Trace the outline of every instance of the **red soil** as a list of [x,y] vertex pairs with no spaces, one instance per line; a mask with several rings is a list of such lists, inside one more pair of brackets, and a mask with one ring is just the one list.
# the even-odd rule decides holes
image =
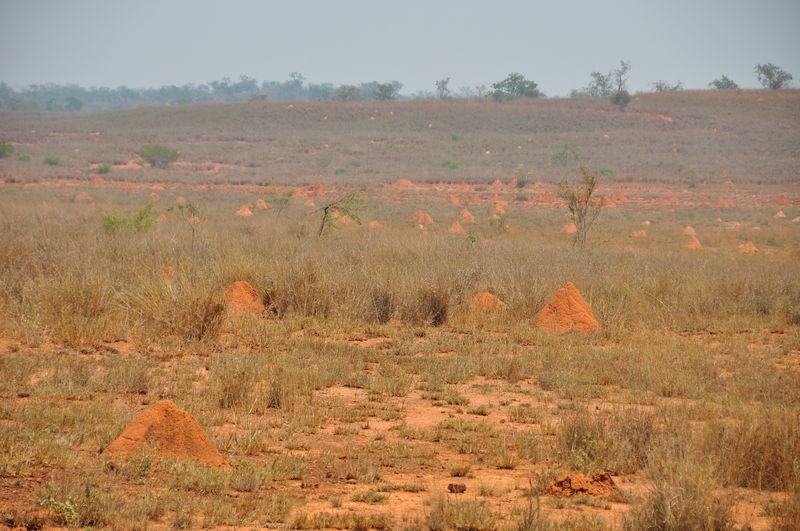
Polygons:
[[572,282],[568,282],[558,290],[530,322],[531,326],[558,333],[563,333],[573,330],[583,333],[590,333],[599,329],[599,324],[593,314],[591,306],[586,302]]
[[267,209],[268,205],[264,200],[259,198],[260,199],[257,199],[255,204],[256,208],[261,209]]
[[409,187],[413,186],[413,184],[410,180],[402,178],[400,179],[399,179],[395,182],[395,186],[400,187]]
[[182,410],[169,400],[162,400],[152,405],[140,413],[129,422],[122,432],[103,452],[108,454],[126,458],[134,455],[145,447],[153,448],[158,456],[181,460],[192,460],[204,465],[217,468],[230,468],[230,464],[208,438],[206,434],[189,413]]
[[227,308],[230,312],[236,315],[249,314],[247,313],[258,314],[265,310],[264,304],[255,289],[247,281],[236,281],[228,286],[225,290],[224,294]]
[[696,236],[696,232],[694,228],[690,226],[686,226],[683,230],[682,234],[686,236]]

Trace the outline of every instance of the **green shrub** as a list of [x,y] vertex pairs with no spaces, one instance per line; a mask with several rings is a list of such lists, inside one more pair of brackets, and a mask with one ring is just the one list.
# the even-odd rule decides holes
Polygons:
[[28,153],[20,153],[17,157],[18,162],[19,161],[28,162],[32,160],[32,156]]
[[2,141],[0,144],[0,158],[6,158],[12,154],[14,150],[14,148],[12,144],[8,142]]
[[92,169],[91,172],[97,174],[101,175],[109,173],[111,169],[111,165],[107,163],[103,163]]
[[442,163],[442,166],[447,168],[454,169],[459,169],[461,166],[461,162],[460,162],[456,160],[447,160]]
[[152,166],[158,168],[165,168],[178,159],[179,155],[178,151],[168,147],[156,144],[150,144],[142,147],[139,154],[144,160]]
[[118,216],[114,213],[110,213],[102,216],[101,221],[104,231],[110,235],[114,235],[120,232],[126,227],[128,223],[126,219]]
[[43,159],[43,163],[46,165],[54,166],[58,166],[60,163],[60,159],[56,157],[50,156],[48,156]]

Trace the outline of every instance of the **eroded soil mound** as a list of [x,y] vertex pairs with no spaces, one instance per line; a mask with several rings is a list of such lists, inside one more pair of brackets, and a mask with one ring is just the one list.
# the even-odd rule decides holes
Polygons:
[[145,446],[154,449],[158,456],[181,460],[192,460],[204,465],[219,468],[229,468],[230,464],[211,442],[205,433],[189,413],[178,408],[172,401],[162,400],[152,405],[140,413],[129,422],[122,432],[103,452],[107,454],[125,458],[134,455]]
[[531,326],[558,333],[563,333],[573,330],[583,333],[590,333],[599,329],[599,324],[595,318],[591,307],[585,300],[572,282],[568,282],[558,290],[530,322]]
[[686,236],[696,236],[696,232],[694,228],[691,226],[686,226],[683,230],[682,234]]
[[224,293],[227,310],[234,314],[239,315],[251,313],[256,314],[263,312],[265,308],[263,303],[256,290],[247,281],[235,281],[226,288]]
[[558,497],[565,497],[586,495],[593,496],[603,496],[612,493],[615,487],[615,484],[610,474],[603,472],[596,473],[589,477],[582,473],[576,473],[563,476],[551,484],[547,488],[547,494]]

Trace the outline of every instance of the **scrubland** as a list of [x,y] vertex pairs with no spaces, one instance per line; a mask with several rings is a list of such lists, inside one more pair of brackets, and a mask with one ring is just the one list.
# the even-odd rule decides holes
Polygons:
[[[529,104],[458,103],[209,105],[86,115],[4,114],[0,134],[33,160],[0,160],[0,474],[0,514],[5,525],[134,528],[258,527],[306,529],[797,529],[800,522],[800,221],[797,145],[800,134],[798,93],[739,92],[643,95],[623,114],[592,100],[546,101]],[[190,412],[231,465],[229,470],[161,458],[150,448],[127,460],[101,453],[136,413],[163,398]],[[578,165],[608,168],[599,193],[610,198],[582,251],[560,230],[569,220],[553,179],[576,176]],[[530,319],[567,280],[576,284],[602,327],[594,334],[555,334],[529,326]],[[355,188],[363,194],[362,224],[342,218],[318,238],[319,208]],[[225,288],[235,281],[248,281],[266,306],[261,313],[240,315],[226,309]],[[137,168],[136,150],[150,142],[178,148],[182,158],[167,170]],[[560,478],[608,474],[613,486],[595,491],[553,489]],[[487,290],[508,305],[501,312],[474,312],[471,297]],[[141,223],[103,224],[110,214],[129,221],[146,206]],[[685,226],[692,226],[703,247],[688,250]],[[89,172],[98,163],[117,164],[102,176]],[[418,210],[430,214],[432,224],[411,221]],[[759,250],[752,255],[739,251],[749,241]],[[58,165],[41,164],[44,156],[58,157]],[[196,207],[196,219],[187,218],[185,205]],[[459,221],[464,233],[451,234],[452,222]],[[234,215],[247,204],[253,216]]]

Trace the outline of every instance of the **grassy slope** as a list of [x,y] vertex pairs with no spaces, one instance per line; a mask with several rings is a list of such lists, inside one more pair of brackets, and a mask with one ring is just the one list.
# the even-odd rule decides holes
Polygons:
[[[398,179],[488,182],[496,178],[507,179],[521,165],[530,180],[551,180],[573,172],[576,164],[614,168],[622,180],[696,183],[721,180],[783,182],[797,179],[800,130],[800,91],[689,91],[635,96],[627,112],[619,113],[604,100],[546,100],[520,103],[462,102],[258,103],[182,106],[82,115],[27,113],[1,113],[2,137],[17,143],[17,150],[30,152],[39,157],[56,155],[65,167],[47,170],[53,175],[81,175],[91,162],[124,162],[133,157],[143,143],[160,142],[179,149],[184,159],[196,161],[210,160],[244,166],[227,170],[224,177],[200,177],[176,169],[168,173],[139,172],[137,179],[197,179],[251,182],[292,182],[331,181],[338,167],[345,171],[334,178],[359,183]],[[553,163],[552,156],[568,144],[580,158],[563,166]],[[20,176],[31,175],[31,164],[17,164],[9,170]],[[442,166],[446,160],[458,161],[458,170]]]

